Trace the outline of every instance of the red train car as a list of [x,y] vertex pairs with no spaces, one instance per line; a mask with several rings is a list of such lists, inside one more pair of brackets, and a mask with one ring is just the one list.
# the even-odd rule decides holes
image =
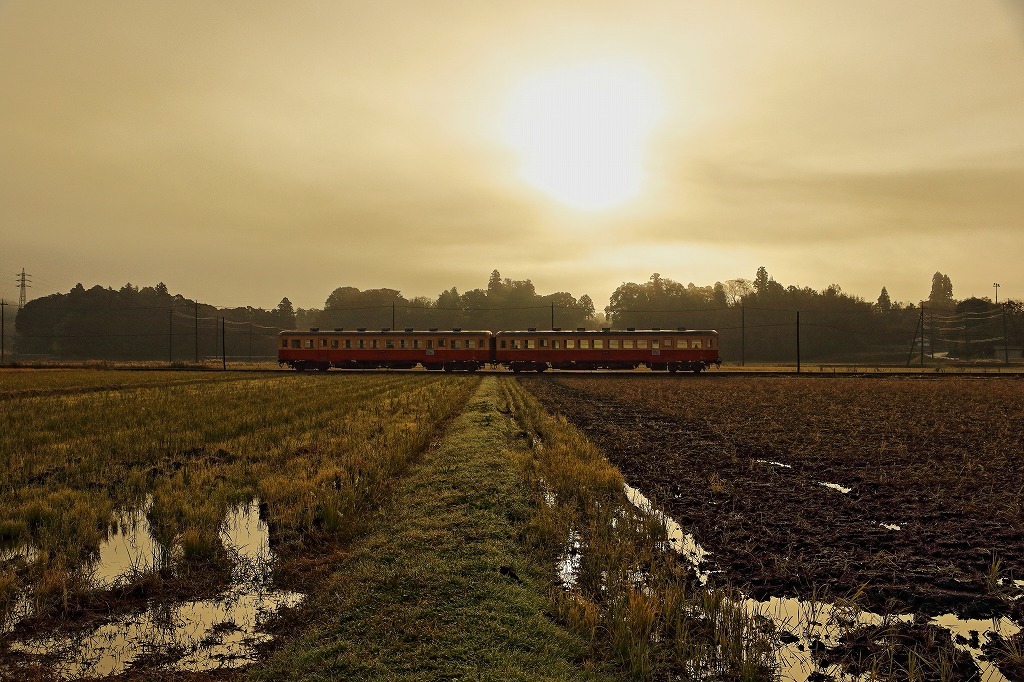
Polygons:
[[711,330],[661,329],[639,330],[635,329],[617,330],[606,328],[599,331],[578,330],[572,331],[555,330],[549,331],[508,331],[495,334],[495,362],[515,371],[544,371],[549,368],[560,369],[633,369],[643,366],[656,370],[673,372],[682,371],[701,372],[712,364],[721,365],[718,349],[718,332]]
[[346,369],[374,369],[378,368],[409,369],[419,364],[429,370],[458,370],[475,371],[492,361],[492,335],[490,331],[436,330],[416,331],[412,329],[401,331],[386,329],[371,331],[362,328],[354,330],[323,330],[313,328],[307,331],[283,331],[279,333],[278,361],[300,371],[310,369],[326,371],[332,367]]

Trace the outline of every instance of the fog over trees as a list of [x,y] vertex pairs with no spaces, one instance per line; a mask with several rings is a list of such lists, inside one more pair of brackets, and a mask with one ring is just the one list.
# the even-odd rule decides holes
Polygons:
[[514,280],[494,269],[485,286],[460,293],[454,286],[433,297],[404,297],[399,290],[386,288],[364,290],[342,285],[331,292],[320,309],[295,309],[287,296],[272,310],[251,307],[219,308],[170,293],[164,283],[141,288],[127,283],[119,289],[78,285],[66,294],[54,294],[30,301],[17,315],[12,340],[8,324],[5,338],[8,359],[62,359],[157,360],[185,362],[224,355],[234,359],[275,357],[277,331],[295,328],[350,329],[483,329],[487,330],[614,327],[716,329],[720,331],[721,355],[727,361],[794,361],[798,332],[803,360],[901,362],[922,349],[940,357],[1001,358],[1009,345],[1019,357],[1024,331],[1024,304],[1008,300],[997,306],[987,298],[955,299],[949,276],[935,272],[928,298],[916,304],[893,301],[883,285],[876,302],[847,294],[835,283],[821,290],[779,283],[761,266],[752,279],[737,278],[708,285],[684,284],[654,272],[646,282],[622,282],[599,313],[589,295],[560,292],[540,294],[530,279]]

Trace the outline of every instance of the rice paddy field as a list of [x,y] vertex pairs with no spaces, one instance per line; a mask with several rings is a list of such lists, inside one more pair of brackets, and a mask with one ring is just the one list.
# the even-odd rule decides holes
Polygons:
[[524,378],[415,372],[299,373],[53,369],[0,372],[0,680],[101,679],[279,680],[378,679],[754,680],[791,679],[1023,680],[1024,488],[1020,474],[1024,382],[1010,377],[761,377],[730,375],[672,378],[633,373],[612,376],[563,373]]

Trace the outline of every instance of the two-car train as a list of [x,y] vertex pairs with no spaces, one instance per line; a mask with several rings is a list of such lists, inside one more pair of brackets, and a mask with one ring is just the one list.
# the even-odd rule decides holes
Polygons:
[[279,333],[278,362],[298,370],[359,369],[410,369],[419,365],[428,370],[473,371],[487,367],[504,367],[514,372],[531,371],[542,372],[548,369],[582,370],[609,369],[619,370],[645,367],[658,371],[699,373],[713,364],[720,365],[717,332],[713,330],[661,329],[544,330],[504,331],[493,333],[489,331],[389,329],[324,330],[313,328],[307,331],[283,331]]

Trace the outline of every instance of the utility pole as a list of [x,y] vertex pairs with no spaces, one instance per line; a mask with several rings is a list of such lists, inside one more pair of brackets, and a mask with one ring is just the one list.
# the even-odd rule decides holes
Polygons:
[[169,364],[173,364],[173,309],[169,309],[168,314],[169,312],[168,343],[168,360]]
[[1002,309],[1002,321],[1003,325],[1004,345],[1004,363],[1009,366],[1008,345],[1007,329],[1006,312],[1006,303],[1004,303]]
[[395,302],[392,302],[391,307],[391,329],[396,331],[396,306]]
[[248,338],[248,360],[251,365],[252,362],[252,342],[253,324],[251,320],[249,321]]
[[27,301],[26,289],[32,286],[29,284],[31,275],[27,275],[24,268],[23,268],[22,272],[18,275],[16,280],[19,287],[19,302],[18,307],[19,311],[25,307]]
[[7,304],[5,300],[0,299],[0,365],[4,364],[5,342],[5,308]]
[[741,366],[745,366],[745,307],[741,305]]
[[800,311],[796,311],[796,360],[796,368],[797,374],[801,372],[800,342]]
[[920,356],[920,366],[924,368],[925,346],[925,308],[922,304],[920,320],[921,339]]
[[555,319],[554,304],[552,301],[551,306],[551,313],[550,317],[551,321],[551,330],[553,331],[555,327]]
[[226,371],[226,326],[225,317],[221,317],[221,339],[222,361],[222,368]]
[[194,361],[197,365],[199,361],[199,328],[198,315],[199,305],[197,300],[194,304],[195,326],[195,354]]

